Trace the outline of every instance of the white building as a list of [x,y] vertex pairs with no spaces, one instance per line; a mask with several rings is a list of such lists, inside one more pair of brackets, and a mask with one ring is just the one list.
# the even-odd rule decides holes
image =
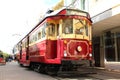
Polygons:
[[93,53],[95,61],[95,65],[99,67],[111,68],[113,69],[115,68],[120,70],[120,67],[116,67],[116,65],[120,66],[120,0],[61,0],[63,5],[61,6],[68,6],[81,9],[82,10],[89,12],[91,16],[91,18],[93,22]]
[[89,12],[91,16],[91,18],[93,22],[93,50],[95,61],[96,62],[95,65],[98,66],[102,66],[108,68],[112,68],[112,69],[116,68],[120,70],[120,67],[115,67],[117,66],[115,65],[120,66],[120,0],[84,0],[88,2],[88,4],[84,4],[84,5],[88,5],[87,10],[85,11],[89,11]]

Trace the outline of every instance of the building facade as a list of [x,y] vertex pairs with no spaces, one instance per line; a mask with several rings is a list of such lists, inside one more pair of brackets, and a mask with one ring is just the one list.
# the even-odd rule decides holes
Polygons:
[[[91,18],[93,22],[93,39],[93,54],[95,61],[95,66],[109,68],[116,68],[115,65],[120,66],[120,0],[61,0],[61,3],[59,3],[59,6],[64,7],[70,7],[80,9],[89,12],[91,16]],[[58,7],[58,5],[55,7],[54,8]],[[119,69],[120,71],[120,68],[118,67],[117,68]]]
[[[93,50],[95,61],[95,65],[99,67],[100,66],[108,68],[113,68],[111,69],[115,68],[114,65],[120,66],[120,0],[108,0],[110,1],[106,0],[89,0],[89,12],[91,16],[93,23]],[[120,71],[120,68],[118,68],[119,69]]]

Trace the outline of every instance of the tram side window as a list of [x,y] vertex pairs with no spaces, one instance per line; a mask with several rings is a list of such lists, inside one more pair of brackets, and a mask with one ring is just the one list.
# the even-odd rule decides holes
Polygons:
[[38,39],[41,39],[41,32],[38,32]]
[[34,36],[34,41],[37,41],[38,40],[37,36],[37,32]]
[[63,20],[63,33],[68,34],[69,34],[73,33],[73,20],[71,19],[65,19],[67,20]]
[[27,47],[27,42],[25,40],[25,47]]
[[57,37],[59,34],[59,24],[57,24]]
[[30,44],[34,42],[34,35],[31,35],[30,38]]
[[32,42],[32,38],[30,37],[29,43],[31,44]]
[[49,34],[48,32],[49,36],[54,36],[55,34],[55,24],[54,23],[50,23],[49,26]]
[[21,50],[20,45],[19,43],[18,45],[18,50],[20,51]]
[[42,38],[46,37],[45,36],[45,28],[43,28],[42,31]]
[[24,48],[24,43],[22,43],[22,48]]

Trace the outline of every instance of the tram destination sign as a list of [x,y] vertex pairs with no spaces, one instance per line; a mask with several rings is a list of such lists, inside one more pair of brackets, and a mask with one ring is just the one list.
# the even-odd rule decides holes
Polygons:
[[67,10],[67,15],[78,15],[87,17],[89,15],[87,13],[80,10],[69,9],[71,10]]

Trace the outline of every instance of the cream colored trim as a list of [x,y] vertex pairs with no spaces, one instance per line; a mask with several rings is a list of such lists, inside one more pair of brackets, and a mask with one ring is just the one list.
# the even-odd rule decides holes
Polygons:
[[40,38],[42,39],[38,40],[37,41],[30,44],[28,45],[30,46],[35,45],[35,44],[40,42],[46,40],[46,37],[43,37],[45,38]]
[[75,34],[65,34],[63,33],[61,37],[62,38],[75,38]]
[[114,33],[114,40],[115,52],[115,61],[118,61],[118,57],[117,44],[117,40],[116,33]]
[[120,6],[120,4],[116,5],[111,8],[113,9]]
[[89,40],[89,37],[88,36],[80,35],[76,35],[75,38],[78,39],[84,39]]
[[48,40],[56,40],[56,37],[50,36],[48,36]]
[[71,38],[80,39],[84,39],[89,40],[89,36],[80,35],[76,34],[62,34],[61,38]]
[[120,4],[117,5],[113,7],[112,8],[112,16],[116,15],[120,13]]

